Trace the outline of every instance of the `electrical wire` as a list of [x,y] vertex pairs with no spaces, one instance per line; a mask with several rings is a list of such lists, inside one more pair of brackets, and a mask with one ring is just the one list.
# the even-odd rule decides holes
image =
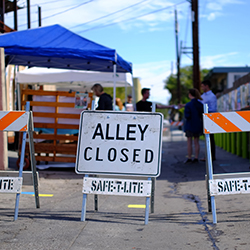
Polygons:
[[98,25],[94,27],[87,29],[79,31],[77,31],[77,33],[81,33],[93,30],[98,28],[102,28],[113,25],[125,22],[131,21],[142,17],[156,13],[167,9],[172,8],[176,6],[181,4],[186,3],[186,1],[182,1],[182,2],[175,4],[173,4],[173,5],[162,8],[149,12],[145,14],[144,14],[134,17],[122,20],[123,21],[114,22],[109,24],[103,25]]
[[[64,9],[69,7],[76,6],[74,5],[70,4],[72,5],[63,6],[58,8],[59,7],[51,9],[46,9],[41,12],[45,13],[43,12],[48,12],[54,10],[55,9],[59,10],[60,9]],[[17,15],[20,17],[21,16],[25,16],[28,14],[25,13]],[[38,4],[37,5],[33,5],[31,6],[32,8],[41,6]],[[31,14],[37,13],[39,12],[37,11],[36,11]],[[25,7],[26,9],[26,6]]]
[[[41,19],[43,20],[53,17],[57,15],[59,15],[69,11],[73,9],[77,8],[81,6],[89,3],[95,1],[93,0],[89,0],[89,1],[82,3],[73,7],[60,12],[54,14],[49,16],[47,16]],[[19,25],[19,27],[26,25],[28,23],[24,23],[26,24]],[[37,20],[33,21],[31,23],[37,22]]]
[[53,3],[57,2],[56,3],[65,1],[69,1],[67,0],[53,0],[55,1],[51,1],[43,3],[32,5],[31,4],[31,8],[33,6],[40,5],[44,5]]
[[84,25],[97,21],[110,16],[118,13],[128,9],[132,7],[136,6],[142,3],[149,1],[150,0],[144,0],[142,1],[137,3],[121,9],[117,11],[110,13],[106,15],[92,20],[81,24],[79,24],[70,28],[70,29],[73,28],[74,28]]

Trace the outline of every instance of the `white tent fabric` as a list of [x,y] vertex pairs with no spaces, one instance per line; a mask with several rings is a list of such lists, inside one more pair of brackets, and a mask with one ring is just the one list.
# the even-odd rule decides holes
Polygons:
[[[92,71],[65,70],[63,69],[53,69],[34,67],[27,69],[23,70],[17,73],[16,77],[16,81],[20,84],[20,83],[45,85],[55,85],[58,87],[67,87],[68,89],[81,88],[82,91],[90,91],[93,84],[98,83],[102,84],[105,87],[114,87],[114,73],[107,73]],[[132,79],[130,73],[116,73],[116,87],[132,86]]]

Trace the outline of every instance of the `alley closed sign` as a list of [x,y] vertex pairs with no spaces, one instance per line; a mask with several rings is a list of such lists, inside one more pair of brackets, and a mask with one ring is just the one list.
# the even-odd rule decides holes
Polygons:
[[81,113],[78,144],[76,163],[76,172],[80,174],[96,174],[119,175],[145,176],[152,177],[156,177],[160,175],[161,154],[162,140],[162,125],[163,121],[162,114],[158,113],[134,112],[96,111],[85,111]]

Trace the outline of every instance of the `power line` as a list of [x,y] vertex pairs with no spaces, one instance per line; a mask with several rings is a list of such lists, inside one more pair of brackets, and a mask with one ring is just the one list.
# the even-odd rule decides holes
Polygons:
[[186,1],[182,1],[182,2],[175,4],[173,4],[173,5],[162,8],[149,12],[145,14],[140,15],[135,17],[129,18],[121,21],[115,22],[109,24],[103,25],[98,25],[94,27],[80,31],[76,31],[79,33],[81,33],[85,32],[99,28],[101,28],[117,24],[124,22],[127,22],[133,20],[149,15],[162,11],[166,9],[168,9],[184,3],[186,3]]
[[66,1],[68,0],[53,0],[55,1],[51,1],[47,2],[34,5],[31,5],[31,7],[38,5],[43,5],[52,3],[57,2],[55,3]]
[[119,10],[106,15],[92,20],[81,24],[79,24],[70,28],[70,29],[73,28],[79,27],[79,26],[88,24],[92,22],[94,22],[101,19],[105,18],[118,13],[130,8],[140,4],[144,2],[150,1],[148,0],[144,0],[142,1],[137,3],[121,9]]
[[[73,9],[77,8],[81,6],[89,3],[95,1],[93,0],[89,0],[89,1],[82,3],[73,7],[60,12],[54,14],[49,16],[47,16],[41,19],[43,20],[53,17],[57,15],[59,15],[69,11]],[[27,24],[21,24],[23,25],[19,25],[19,27],[26,25]],[[32,21],[31,23],[37,22],[37,19],[36,21]]]
[[[58,8],[59,7],[47,9],[43,10],[43,14],[45,12],[47,12],[57,9],[57,10],[62,9],[64,9],[69,7],[76,6],[74,5],[70,4],[72,5],[63,6]],[[38,4],[35,5],[32,5],[33,8],[36,7],[42,6]],[[21,16],[26,16],[26,13],[22,13],[24,14],[19,14],[19,18]],[[38,11],[34,11],[34,12],[31,13],[33,14],[38,13],[36,12]],[[26,7],[27,6],[23,7],[26,8]]]

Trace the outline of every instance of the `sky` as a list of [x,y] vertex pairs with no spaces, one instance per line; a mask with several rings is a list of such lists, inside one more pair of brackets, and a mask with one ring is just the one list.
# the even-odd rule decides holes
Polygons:
[[[42,26],[47,26],[55,24],[59,24],[77,34],[102,45],[116,50],[121,57],[133,64],[133,77],[139,77],[142,87],[151,87],[151,95],[149,100],[167,105],[171,97],[170,93],[164,88],[164,82],[172,73],[176,73],[176,45],[175,22],[175,9],[177,13],[179,48],[182,42],[182,47],[192,47],[192,24],[191,5],[189,0],[116,0],[30,0],[31,10],[31,28],[38,28],[38,5],[42,9]],[[250,63],[249,34],[250,21],[248,17],[250,6],[250,0],[198,0],[199,10],[199,29],[200,69],[211,69],[215,67],[223,67],[227,66],[244,67]],[[25,8],[18,10],[18,30],[27,29],[27,0],[19,0],[18,5]],[[193,64],[191,52],[187,54],[181,53],[181,67],[189,66]],[[13,29],[13,14],[9,13],[5,15],[5,23]]]

